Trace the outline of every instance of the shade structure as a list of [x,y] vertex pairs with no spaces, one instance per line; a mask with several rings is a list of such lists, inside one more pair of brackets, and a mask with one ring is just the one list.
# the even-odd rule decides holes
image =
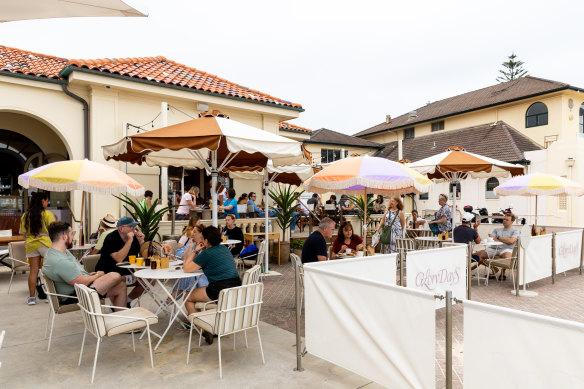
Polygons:
[[368,194],[399,195],[410,193],[427,193],[431,184],[431,181],[413,169],[405,165],[383,158],[366,156],[341,159],[326,167],[305,182],[304,187],[307,191],[321,193],[332,192],[358,196],[363,195],[366,189]]
[[77,17],[146,17],[146,14],[134,8],[120,0],[77,0],[73,1],[55,0],[0,0],[0,8],[2,11],[0,15],[0,22],[4,22],[37,19]]
[[544,173],[535,172],[535,173],[515,177],[501,185],[497,186],[494,190],[495,194],[502,196],[535,196],[535,217],[534,224],[537,228],[537,204],[538,196],[580,196],[584,195],[584,186],[560,176]]
[[[22,174],[18,178],[19,185],[25,188],[37,188],[50,191],[63,192],[75,190],[83,191],[80,221],[84,219],[85,192],[104,195],[111,194],[128,193],[137,197],[144,193],[144,187],[131,177],[111,166],[86,160],[70,160],[51,163]],[[80,244],[83,245],[83,229],[81,229]]]
[[134,196],[141,196],[144,192],[144,187],[131,177],[111,166],[96,162],[91,161],[86,160],[70,160],[51,163],[22,174],[18,178],[19,185],[25,188],[37,188],[50,191],[63,192],[75,190],[80,190],[91,193],[100,194],[111,194],[128,193]]
[[[200,118],[143,133],[126,137],[114,144],[102,147],[105,158],[139,164],[145,163],[151,166],[178,166],[196,168],[204,168],[212,177],[212,199],[214,205],[217,200],[216,185],[218,172],[235,168],[252,171],[266,167],[270,158],[275,166],[303,164],[309,157],[299,142],[232,120],[218,111],[200,113]],[[213,225],[217,227],[217,207],[213,206]]]
[[[524,173],[524,166],[513,164],[487,157],[465,151],[461,146],[451,146],[444,152],[409,164],[410,167],[425,175],[429,178],[438,181],[447,181],[455,184],[468,177],[475,178],[488,178],[493,177],[502,178],[519,175]],[[456,224],[456,184],[454,190],[452,212],[452,229]]]

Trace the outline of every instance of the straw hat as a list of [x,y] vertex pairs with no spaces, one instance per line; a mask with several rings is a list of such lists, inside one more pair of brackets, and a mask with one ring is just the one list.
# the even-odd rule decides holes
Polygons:
[[108,214],[101,219],[101,223],[105,226],[109,228],[115,228],[116,226],[117,220],[113,215],[109,214]]

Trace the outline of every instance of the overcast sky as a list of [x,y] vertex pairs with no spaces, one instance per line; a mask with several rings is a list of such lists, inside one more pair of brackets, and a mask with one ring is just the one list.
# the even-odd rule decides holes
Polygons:
[[352,134],[384,121],[386,113],[395,117],[434,101],[495,84],[500,65],[513,50],[531,75],[584,87],[582,36],[579,19],[584,13],[583,1],[458,1],[273,1],[132,0],[127,2],[149,13],[149,18],[93,18],[26,21],[0,24],[0,44],[62,57],[87,59],[150,56],[162,56],[278,97],[302,104],[305,110],[293,123],[315,130],[321,127]]

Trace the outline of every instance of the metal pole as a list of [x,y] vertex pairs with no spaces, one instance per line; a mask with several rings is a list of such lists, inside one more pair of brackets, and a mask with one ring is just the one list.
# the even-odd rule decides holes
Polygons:
[[452,291],[448,290],[446,293],[446,334],[445,332],[446,340],[446,389],[452,389]]
[[580,261],[579,274],[582,275],[583,264],[584,260],[584,228],[582,231],[581,254],[581,257]]
[[[264,255],[264,272],[267,273],[269,272],[269,228],[268,230],[269,224],[269,189],[270,185],[268,173],[266,167],[265,189],[264,197],[265,205],[265,238],[264,236],[266,248]],[[285,230],[282,233],[284,239]]]
[[556,268],[556,232],[553,232],[552,235],[552,284],[555,284]]
[[522,249],[521,251],[520,239],[517,243],[518,247],[516,248],[518,249],[517,254],[518,256],[516,260],[517,262],[517,281],[515,284],[515,293],[516,297],[519,297],[519,280],[520,270],[522,270],[521,261]]
[[[471,289],[472,277],[471,279],[472,273],[471,267],[472,265],[472,244],[469,242],[467,245],[467,251],[468,249],[467,256],[467,299],[471,301]],[[479,280],[477,276],[477,283],[480,283],[480,278]],[[477,266],[478,268],[478,263]]]
[[404,250],[402,250],[399,255],[400,255],[400,270],[399,268],[400,274],[400,286],[405,286],[404,283],[404,277],[403,264],[407,255],[407,252]]
[[[177,191],[173,190],[172,196],[172,207],[173,205],[172,212],[171,232],[171,236],[175,234],[175,228],[176,208],[176,192]],[[173,189],[174,189],[174,182],[173,184]]]
[[216,169],[216,165],[215,164],[211,173],[212,179],[212,184],[211,191],[212,189],[212,194],[211,198],[212,198],[211,204],[212,208],[212,225],[216,227],[218,226],[218,215],[217,194],[217,190],[216,192],[217,184],[217,178],[218,174]]
[[300,372],[304,370],[302,367],[302,351],[300,329],[301,331],[301,310],[302,310],[300,297],[302,293],[300,283],[299,264],[294,260],[295,276],[295,294],[296,316],[296,349],[297,365],[294,370]]

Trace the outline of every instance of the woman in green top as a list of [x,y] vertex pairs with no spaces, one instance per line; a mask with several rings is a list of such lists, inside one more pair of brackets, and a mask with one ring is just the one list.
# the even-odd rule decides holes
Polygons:
[[28,211],[22,215],[20,229],[24,235],[27,260],[30,267],[28,282],[30,296],[27,300],[27,304],[32,305],[36,304],[35,289],[39,269],[42,265],[42,261],[51,245],[51,241],[48,235],[48,227],[52,222],[56,221],[55,215],[46,209],[49,201],[49,192],[33,192],[31,198]]

